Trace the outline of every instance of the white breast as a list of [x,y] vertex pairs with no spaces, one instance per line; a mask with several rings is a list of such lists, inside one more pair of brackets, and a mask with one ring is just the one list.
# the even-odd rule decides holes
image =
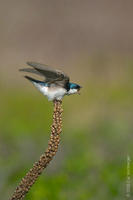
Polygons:
[[70,89],[67,93],[68,95],[77,93],[77,89]]
[[61,100],[64,96],[66,94],[66,90],[63,88],[52,88],[40,85],[41,84],[35,83],[34,82],[35,87],[42,93],[43,93],[43,95],[47,97],[49,101],[53,101],[54,99]]

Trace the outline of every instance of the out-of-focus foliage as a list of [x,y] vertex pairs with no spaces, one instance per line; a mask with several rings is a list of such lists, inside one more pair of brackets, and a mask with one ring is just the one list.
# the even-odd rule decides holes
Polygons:
[[[117,68],[112,63],[108,63],[108,67],[104,66],[99,69],[98,67],[102,65],[99,60],[94,59],[95,65],[93,69],[92,77],[88,80],[84,80],[84,84],[80,96],[76,95],[64,98],[64,118],[61,144],[57,153],[54,159],[34,185],[25,199],[30,200],[66,200],[70,199],[77,200],[97,199],[101,200],[106,199],[110,200],[114,199],[121,200],[125,199],[126,193],[127,169],[127,154],[133,159],[133,128],[132,124],[133,114],[133,83],[132,79],[133,75],[132,64],[132,60],[126,62],[126,67],[122,64]],[[2,86],[0,89],[1,92],[0,107],[0,193],[3,200],[8,199],[21,179],[39,157],[46,149],[50,132],[50,127],[52,120],[52,103],[48,102],[34,87],[32,92],[25,88],[20,90],[19,88],[13,89],[14,88],[7,89]],[[131,161],[130,166],[130,173],[133,169],[133,165]],[[131,179],[133,178],[131,173]]]

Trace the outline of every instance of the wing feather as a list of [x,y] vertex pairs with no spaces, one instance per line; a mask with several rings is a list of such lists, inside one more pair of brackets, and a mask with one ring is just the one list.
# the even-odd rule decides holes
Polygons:
[[42,74],[38,71],[36,69],[28,68],[22,68],[24,69],[20,69],[19,71],[28,72],[32,73],[43,76],[43,74]]
[[54,69],[51,67],[47,65],[34,62],[27,62],[28,65],[32,67],[44,76],[45,76],[46,80],[44,81],[49,82],[55,82],[55,80],[57,84],[57,82],[61,82],[61,80],[63,84],[64,82],[64,84],[69,82],[69,77],[63,72],[59,70]]

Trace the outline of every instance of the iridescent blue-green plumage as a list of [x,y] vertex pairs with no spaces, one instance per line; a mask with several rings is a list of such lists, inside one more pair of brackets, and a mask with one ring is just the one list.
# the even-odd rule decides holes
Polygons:
[[78,85],[79,84],[73,83],[69,83],[70,90],[71,89],[80,89],[82,87]]
[[40,81],[31,77],[27,76],[24,76],[25,78],[32,82],[39,84],[43,86],[47,86],[48,88],[48,83],[44,82],[45,81]]

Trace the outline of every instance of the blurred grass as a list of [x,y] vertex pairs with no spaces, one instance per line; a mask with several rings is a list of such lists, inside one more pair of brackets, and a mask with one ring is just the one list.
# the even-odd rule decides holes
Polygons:
[[[125,199],[126,192],[127,160],[128,153],[132,161],[133,155],[133,128],[132,124],[133,112],[133,85],[132,76],[133,74],[132,61],[127,63],[127,68],[123,69],[121,77],[119,73],[110,80],[107,73],[104,71],[103,77],[99,77],[95,74],[82,89],[80,97],[76,95],[64,98],[64,122],[61,145],[57,154],[54,159],[35,184],[25,199],[30,200],[64,200],[71,199],[76,200],[97,199],[120,200]],[[52,120],[52,103],[48,102],[42,95],[36,92],[32,92],[27,90],[11,89],[1,87],[0,138],[0,193],[3,200],[8,199],[18,183],[32,165],[46,149]],[[112,67],[109,72],[114,73],[116,69]],[[133,169],[133,164],[131,161],[131,173]],[[130,177],[133,178],[132,172]]]

